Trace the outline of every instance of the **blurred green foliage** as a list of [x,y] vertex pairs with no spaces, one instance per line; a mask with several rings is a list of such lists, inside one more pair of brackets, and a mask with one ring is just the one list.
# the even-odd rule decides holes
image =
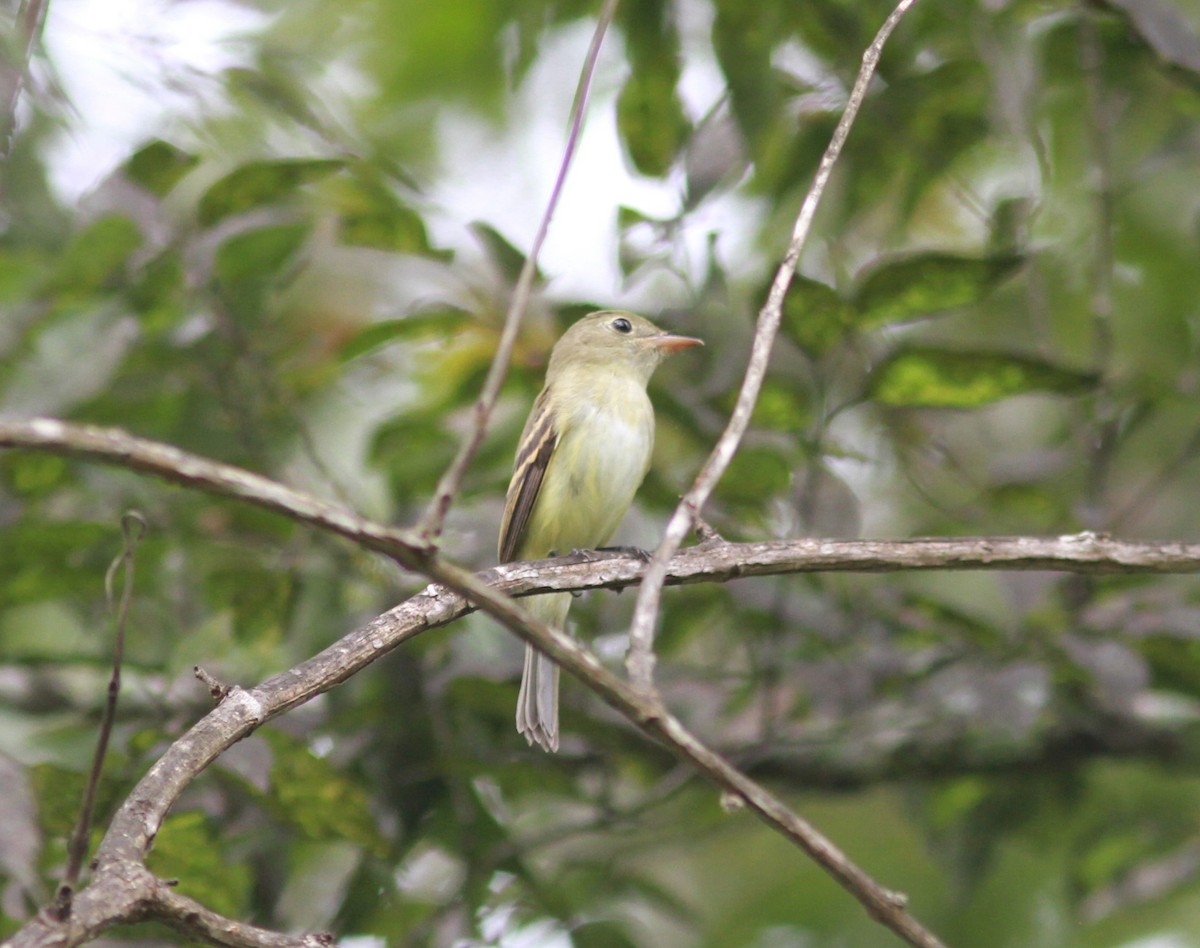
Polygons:
[[[246,467],[399,524],[418,516],[466,429],[544,193],[519,193],[530,154],[552,168],[560,145],[535,107],[568,100],[598,4],[579,0],[249,3],[262,16],[222,72],[172,79],[195,89],[78,201],[56,185],[62,140],[89,123],[46,83],[34,81],[0,175],[0,417],[46,414],[113,426]],[[705,517],[729,538],[1110,533],[1184,541],[1200,534],[1198,394],[1200,19],[1183,3],[921,2],[894,35],[816,220],[750,432]],[[978,946],[1200,945],[1200,887],[1196,875],[1200,595],[1186,578],[987,574],[784,577],[667,591],[659,668],[669,704],[703,736],[787,797],[952,944]],[[889,937],[820,871],[745,815],[725,815],[711,792],[567,681],[564,750],[552,759],[526,749],[511,727],[521,647],[478,616],[417,640],[223,756],[184,797],[159,836],[151,866],[215,909],[281,929],[326,928],[356,944],[881,945]],[[496,418],[446,528],[448,555],[489,566],[513,448],[558,331],[595,305],[630,305],[709,343],[663,367],[652,386],[660,418],[654,468],[619,539],[648,545],[727,418],[766,289],[867,43],[890,8],[881,2],[625,2],[601,60],[589,128],[614,137],[628,192],[601,209],[619,245],[581,292],[578,271],[544,258]],[[244,684],[291,666],[424,584],[378,559],[254,509],[75,460],[14,451],[0,455],[0,753],[13,801],[0,825],[1,936],[52,892],[108,678],[104,571],[119,549],[121,513],[136,507],[151,525],[139,558],[122,704],[97,826],[161,752],[209,707],[191,665]],[[592,594],[573,606],[572,621],[616,664],[633,597]],[[559,211],[550,243],[581,250],[608,230]]]

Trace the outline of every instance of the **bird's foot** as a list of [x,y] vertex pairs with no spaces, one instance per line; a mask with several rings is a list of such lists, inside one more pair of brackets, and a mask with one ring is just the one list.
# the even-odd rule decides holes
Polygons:
[[652,554],[648,551],[640,547],[629,545],[623,545],[619,546],[607,546],[598,548],[595,552],[613,553],[611,552],[634,556],[646,563],[650,562],[652,558]]

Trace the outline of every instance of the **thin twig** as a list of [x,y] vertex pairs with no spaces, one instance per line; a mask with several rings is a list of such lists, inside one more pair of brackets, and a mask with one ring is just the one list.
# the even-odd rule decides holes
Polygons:
[[1093,368],[1101,377],[1101,383],[1089,404],[1089,418],[1086,426],[1089,460],[1085,467],[1084,523],[1090,529],[1107,529],[1113,525],[1105,515],[1107,487],[1120,434],[1120,425],[1109,378],[1114,345],[1112,292],[1115,262],[1113,243],[1115,203],[1111,148],[1112,118],[1108,112],[1103,77],[1104,53],[1095,14],[1084,9],[1079,28],[1080,58],[1086,94],[1086,122],[1091,150],[1095,213],[1090,303],[1093,331]]
[[209,673],[201,665],[193,665],[193,675],[206,686],[212,699],[217,702],[224,700],[232,689]]
[[767,301],[759,313],[750,358],[734,410],[725,429],[693,485],[677,507],[643,579],[631,626],[627,669],[633,683],[647,695],[653,694],[654,655],[653,648],[654,629],[668,562],[691,529],[695,516],[700,512],[734,456],[747,427],[764,378],[772,347],[781,319],[783,301],[809,233],[816,209],[863,101],[887,39],[901,18],[917,0],[900,0],[864,54],[863,63],[840,120],[827,147],[799,213],[789,247],[770,288]]
[[332,933],[286,934],[224,917],[160,881],[156,889],[154,901],[147,915],[163,922],[193,940],[202,939],[210,943],[231,948],[329,948],[337,943]]
[[520,324],[528,304],[536,271],[538,255],[545,240],[581,135],[589,92],[603,38],[615,14],[618,0],[606,0],[596,25],[579,80],[572,108],[569,132],[556,179],[528,255],[520,272],[509,306],[497,348],[480,395],[474,407],[474,423],[459,452],[441,478],[429,506],[416,529],[423,541],[430,543],[439,536],[448,510],[460,487],[467,468],[482,441],[507,371]]
[[[137,511],[128,511],[121,520],[124,546],[121,554],[113,560],[105,577],[105,589],[110,611],[115,612],[115,626],[112,672],[107,690],[107,696],[94,755],[78,819],[68,844],[68,862],[51,911],[58,919],[66,919],[70,914],[73,894],[86,856],[97,791],[115,719],[120,688],[126,625],[134,586],[135,551],[146,530],[146,520]],[[120,599],[114,608],[113,581],[118,570],[123,570],[123,584]]]

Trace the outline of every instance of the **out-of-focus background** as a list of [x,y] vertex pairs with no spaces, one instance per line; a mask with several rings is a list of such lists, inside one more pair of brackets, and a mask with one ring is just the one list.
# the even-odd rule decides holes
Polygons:
[[[56,416],[112,426],[264,473],[392,523],[412,522],[457,446],[560,159],[572,96],[599,4],[577,0],[246,0],[54,0],[20,94],[24,22],[15,0],[4,0],[0,92],[0,417]],[[1121,537],[1195,540],[1200,419],[1200,8],[1184,0],[921,2],[894,35],[818,216],[751,432],[706,515],[727,538],[1110,533]],[[1192,577],[963,574],[789,576],[667,591],[658,668],[670,704],[698,733],[789,800],[954,946],[1200,946],[1199,595]],[[568,680],[561,754],[529,751],[512,729],[521,645],[476,616],[423,637],[225,754],[190,790],[159,836],[152,867],[216,910],[282,929],[331,929],[345,945],[872,946],[894,943],[847,895],[748,815],[723,813],[713,792]],[[496,418],[447,525],[447,555],[489,566],[515,442],[557,333],[589,308],[628,306],[709,343],[664,365],[651,387],[660,419],[654,467],[618,540],[648,546],[723,425],[744,365],[754,317],[867,44],[891,8],[874,0],[627,0],[602,50],[588,119]],[[98,821],[210,702],[190,668],[246,684],[292,665],[423,585],[379,559],[265,513],[92,464],[11,451],[0,461],[0,937],[45,902],[59,868],[103,701],[110,633],[103,581],[129,507],[146,516],[120,714]],[[618,666],[633,596],[593,593],[574,604],[575,630]],[[168,931],[119,931],[117,943],[171,942]]]

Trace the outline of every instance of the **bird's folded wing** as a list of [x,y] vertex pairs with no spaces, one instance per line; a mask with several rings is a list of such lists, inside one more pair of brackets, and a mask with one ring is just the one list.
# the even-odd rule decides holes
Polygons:
[[549,404],[548,390],[543,390],[536,401],[522,436],[515,462],[513,475],[507,492],[505,508],[500,529],[499,562],[509,562],[515,558],[526,533],[546,471],[559,438]]

